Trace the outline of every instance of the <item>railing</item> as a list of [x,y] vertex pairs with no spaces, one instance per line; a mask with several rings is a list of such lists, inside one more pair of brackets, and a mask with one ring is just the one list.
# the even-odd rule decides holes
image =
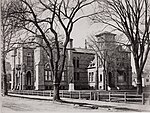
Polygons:
[[[134,93],[128,92],[114,92],[98,91],[74,91],[60,90],[60,94],[59,94],[61,98],[66,98],[81,99],[92,100],[105,101],[109,101],[114,102],[112,101],[119,102],[123,102],[127,103],[125,102],[132,103],[140,103],[145,104],[146,101],[148,101],[149,106],[150,104],[150,93],[143,93],[142,95],[138,95]],[[44,96],[53,97],[53,92],[52,90],[48,91],[43,91],[27,90],[15,90],[13,91],[9,91],[10,94],[14,94],[27,95],[33,95]]]

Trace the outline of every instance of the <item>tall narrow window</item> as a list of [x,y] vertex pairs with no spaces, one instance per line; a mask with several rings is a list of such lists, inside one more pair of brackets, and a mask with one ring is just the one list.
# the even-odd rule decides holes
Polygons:
[[79,68],[79,57],[77,57],[77,68]]
[[31,53],[28,53],[27,56],[27,66],[32,66],[32,58]]
[[80,78],[80,73],[78,72],[74,72],[74,80],[79,80]]
[[102,82],[102,74],[100,74],[100,80],[98,81]]
[[48,80],[47,76],[48,74],[46,69],[44,72],[45,80]]
[[93,82],[94,72],[92,72],[91,75],[91,82]]
[[45,80],[47,81],[48,80],[52,80],[52,76],[49,64],[46,64],[44,71]]
[[62,81],[64,81],[65,80],[64,71],[62,74]]
[[77,72],[77,77],[76,77],[78,81],[80,78],[80,74],[81,73]]
[[91,72],[89,72],[89,80],[88,80],[90,83],[91,79]]
[[76,61],[75,56],[73,59],[73,66],[76,67],[76,64],[75,66],[76,63],[75,64]]

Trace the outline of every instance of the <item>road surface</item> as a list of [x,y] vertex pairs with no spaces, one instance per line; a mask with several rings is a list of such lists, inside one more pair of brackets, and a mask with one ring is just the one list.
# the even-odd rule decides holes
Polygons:
[[131,111],[133,110],[119,109],[120,110],[116,109],[107,107],[98,107],[98,109],[94,109],[90,106],[81,106],[72,104],[64,103],[60,103],[47,100],[39,100],[23,98],[15,97],[5,96],[7,97],[2,97],[2,113],[45,113],[62,112],[66,113],[67,112],[75,113],[80,112],[80,113],[83,112],[89,113],[94,112],[114,112]]

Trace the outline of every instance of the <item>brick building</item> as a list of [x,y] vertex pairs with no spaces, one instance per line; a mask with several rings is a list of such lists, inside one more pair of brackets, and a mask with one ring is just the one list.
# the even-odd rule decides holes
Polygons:
[[[132,84],[132,76],[131,57],[131,53],[127,50],[125,49],[121,46],[116,43],[115,38],[115,34],[110,33],[108,32],[104,32],[95,36],[98,38],[99,48],[101,50],[101,55],[102,54],[104,58],[102,60],[104,64],[102,66],[102,63],[98,56],[97,58],[95,55],[95,59],[91,63],[88,68],[88,71],[89,85],[92,89],[96,89],[96,85],[98,85],[97,89],[105,89],[109,87],[111,89],[117,89],[115,88],[126,89],[131,88]],[[100,53],[96,53],[99,54],[100,54]],[[103,70],[105,69],[106,71]],[[107,74],[104,74],[105,73]]]
[[[42,47],[25,45],[22,45],[19,49],[15,50],[13,54],[13,68],[16,70],[14,71],[13,69],[12,83],[12,89],[25,90],[29,90],[33,89],[38,90],[46,90],[53,89],[53,83],[52,78],[53,78],[51,73],[50,66],[48,62],[48,57]],[[79,48],[74,48],[73,45],[73,40],[71,39],[68,45],[66,56],[67,56],[63,74],[62,75],[62,79],[60,88],[63,89],[68,89],[70,81],[72,80],[75,89],[88,89],[87,66],[88,68],[89,63],[93,60],[94,56],[94,54],[91,50],[87,49]],[[44,42],[41,40],[39,40],[41,45]]]

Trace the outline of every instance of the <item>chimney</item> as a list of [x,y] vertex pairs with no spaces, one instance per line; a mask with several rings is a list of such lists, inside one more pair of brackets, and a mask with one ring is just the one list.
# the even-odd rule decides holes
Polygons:
[[87,49],[87,40],[85,38],[85,49]]
[[73,48],[73,39],[70,39],[69,43],[69,47],[70,49]]

